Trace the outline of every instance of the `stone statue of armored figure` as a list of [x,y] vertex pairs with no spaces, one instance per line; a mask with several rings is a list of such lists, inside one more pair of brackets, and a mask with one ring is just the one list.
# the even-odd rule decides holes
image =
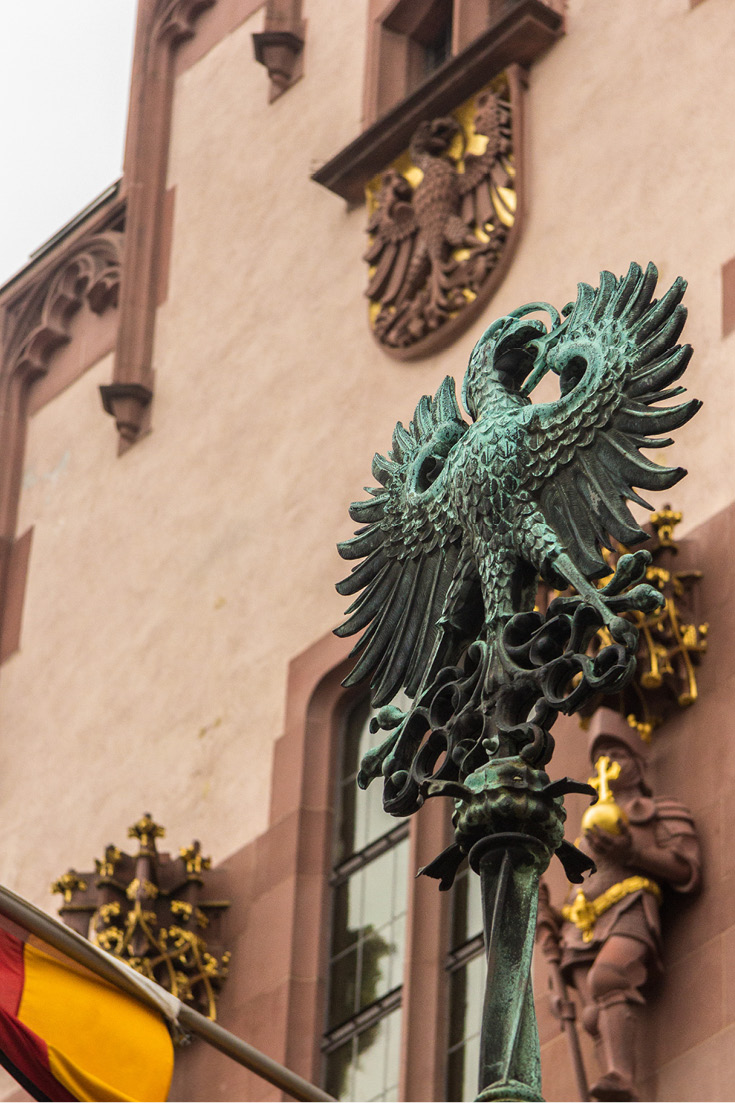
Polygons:
[[653,796],[645,777],[644,743],[623,717],[605,708],[596,711],[591,724],[589,750],[599,800],[584,813],[580,848],[593,858],[597,867],[580,889],[573,885],[561,912],[548,904],[548,894],[541,893],[538,938],[542,951],[560,970],[565,984],[576,990],[582,1009],[582,1024],[594,1040],[602,1074],[589,1091],[594,1100],[636,1100],[635,1042],[639,1009],[645,1001],[640,989],[662,969],[659,911],[664,887],[678,893],[691,893],[699,887],[701,868],[699,843],[691,815],[677,799]]

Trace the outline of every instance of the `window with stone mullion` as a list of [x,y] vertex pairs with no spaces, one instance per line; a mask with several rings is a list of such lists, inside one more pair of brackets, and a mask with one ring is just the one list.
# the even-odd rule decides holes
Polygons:
[[401,1023],[401,992],[403,975],[408,875],[408,826],[383,813],[380,788],[377,783],[365,793],[356,791],[356,776],[362,756],[374,741],[369,731],[370,709],[366,701],[352,710],[345,725],[337,787],[337,817],[332,878],[332,926],[330,944],[327,1018],[323,1046],[325,1057],[325,1087],[339,1100],[397,1100]]

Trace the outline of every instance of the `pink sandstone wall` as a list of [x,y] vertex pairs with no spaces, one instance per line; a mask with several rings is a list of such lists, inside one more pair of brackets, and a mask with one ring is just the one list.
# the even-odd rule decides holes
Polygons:
[[[686,513],[682,531],[715,532],[733,495],[727,475],[735,461],[729,421],[735,336],[720,338],[720,268],[735,252],[732,188],[735,166],[730,114],[735,97],[735,22],[729,0],[707,0],[690,10],[687,0],[620,0],[616,5],[570,0],[566,36],[533,69],[527,98],[529,198],[526,228],[510,272],[484,317],[447,352],[409,366],[382,355],[367,330],[364,285],[365,215],[311,182],[308,175],[360,131],[367,4],[309,0],[305,78],[268,107],[266,72],[253,61],[252,33],[263,26],[261,9],[176,78],[168,183],[176,188],[168,301],[158,310],[154,358],[156,385],[151,434],[118,459],[111,422],[101,413],[97,386],[112,377],[109,357],[31,417],[18,533],[35,527],[21,648],[3,667],[0,719],[8,736],[0,760],[1,879],[47,908],[46,884],[72,863],[82,867],[146,808],[167,827],[172,842],[196,834],[219,862],[265,830],[272,784],[272,747],[283,728],[287,662],[339,622],[343,604],[331,587],[343,569],[333,545],[352,530],[345,507],[369,480],[371,454],[388,447],[394,421],[411,417],[416,400],[450,373],[460,377],[473,343],[493,317],[523,302],[543,297],[559,306],[574,297],[576,280],[595,281],[601,266],[623,273],[631,259],[656,261],[665,285],[680,273],[690,280],[688,338],[696,348],[688,385],[706,404],[663,460],[688,465],[691,475],[669,498]],[[715,736],[723,738],[727,652],[713,636],[700,703],[662,738],[677,754],[660,762],[661,778],[715,829],[712,790],[692,781],[684,748],[716,720]],[[671,992],[683,992],[701,954],[716,971],[733,948],[724,926],[707,942],[693,911],[686,916]],[[722,996],[722,1014],[701,1039],[696,1032],[658,1050],[661,1093],[680,1076],[677,1054],[725,1045],[733,998]],[[721,579],[729,529],[702,565]],[[701,768],[719,786],[724,751]],[[715,620],[719,591],[710,590],[706,615]],[[730,885],[714,857],[715,884]]]

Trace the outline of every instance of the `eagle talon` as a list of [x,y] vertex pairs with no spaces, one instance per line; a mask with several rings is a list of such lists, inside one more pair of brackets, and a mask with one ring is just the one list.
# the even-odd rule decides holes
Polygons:
[[637,646],[638,638],[638,630],[635,625],[621,617],[617,616],[613,616],[608,621],[607,626],[613,639],[617,642],[622,644],[628,649],[633,650]]

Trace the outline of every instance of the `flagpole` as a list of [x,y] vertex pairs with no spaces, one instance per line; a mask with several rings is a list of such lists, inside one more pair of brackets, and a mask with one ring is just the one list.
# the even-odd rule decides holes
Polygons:
[[334,1097],[300,1077],[192,1008],[182,1003],[178,1022],[188,1030],[271,1083],[292,1095],[296,1100],[311,1101],[330,1101],[334,1103]]
[[159,985],[134,971],[132,967],[102,950],[31,903],[0,885],[0,913],[19,926],[114,986],[121,988],[172,1022],[188,1030],[262,1078],[301,1101],[334,1103],[334,1098],[174,997]]

